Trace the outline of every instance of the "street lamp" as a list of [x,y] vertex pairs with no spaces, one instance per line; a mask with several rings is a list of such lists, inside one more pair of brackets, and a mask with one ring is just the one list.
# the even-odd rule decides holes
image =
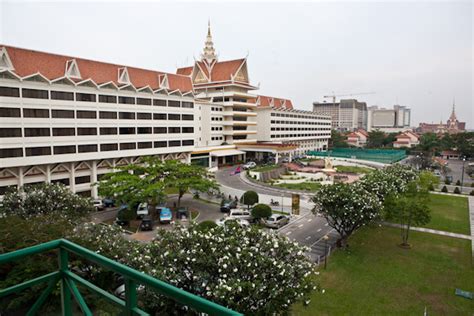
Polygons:
[[464,172],[464,169],[466,157],[464,155],[463,160],[462,168],[461,183],[461,194],[463,190]]
[[327,259],[328,251],[327,242],[329,238],[326,234],[323,238],[325,242],[325,252],[324,265],[324,269],[326,269],[327,265]]

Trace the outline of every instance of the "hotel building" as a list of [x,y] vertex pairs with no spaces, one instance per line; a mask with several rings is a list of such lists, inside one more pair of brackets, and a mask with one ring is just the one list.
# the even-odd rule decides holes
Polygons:
[[330,118],[292,109],[291,101],[252,94],[258,88],[250,84],[246,59],[218,61],[213,46],[210,28],[202,56],[192,67],[179,68],[176,74],[167,73],[0,45],[0,196],[9,188],[44,182],[62,182],[75,192],[97,198],[97,188],[91,185],[116,167],[140,161],[140,157],[150,155],[200,164],[214,169],[221,165],[258,157],[263,154],[288,155],[306,150],[325,150],[330,134]]

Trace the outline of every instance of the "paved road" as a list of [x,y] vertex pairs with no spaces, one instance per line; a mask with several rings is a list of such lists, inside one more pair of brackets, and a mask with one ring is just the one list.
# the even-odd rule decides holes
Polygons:
[[[461,181],[462,175],[462,167],[463,163],[462,160],[448,160],[448,167],[451,171],[447,173],[453,177],[453,182],[454,184],[457,180]],[[464,162],[464,184],[465,186],[469,186],[474,182],[466,172],[466,171],[469,161]]]

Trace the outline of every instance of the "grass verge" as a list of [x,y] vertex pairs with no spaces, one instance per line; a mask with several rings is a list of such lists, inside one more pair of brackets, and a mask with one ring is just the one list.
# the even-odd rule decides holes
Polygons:
[[431,210],[431,220],[427,225],[423,226],[428,228],[469,235],[470,233],[469,217],[468,204],[468,200],[466,197],[435,194],[431,194],[430,199],[429,206]]

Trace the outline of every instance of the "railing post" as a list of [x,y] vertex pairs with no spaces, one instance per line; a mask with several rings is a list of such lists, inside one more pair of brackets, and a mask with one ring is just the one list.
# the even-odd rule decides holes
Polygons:
[[66,276],[64,272],[68,271],[68,251],[61,247],[59,249],[59,270],[61,274],[61,296],[62,316],[72,316],[72,308],[71,293],[66,282]]
[[125,278],[125,291],[126,311],[125,315],[130,315],[130,316],[134,315],[133,309],[137,307],[137,284],[132,280],[128,278]]

